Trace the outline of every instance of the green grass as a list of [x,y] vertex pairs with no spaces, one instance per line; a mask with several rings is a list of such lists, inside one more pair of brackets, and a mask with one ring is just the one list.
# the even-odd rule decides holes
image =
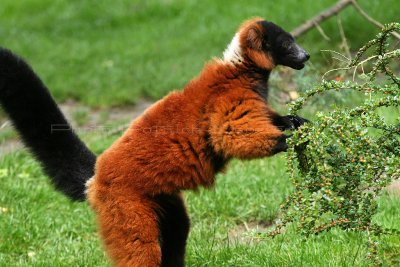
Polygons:
[[[292,230],[276,238],[252,242],[244,236],[239,242],[227,237],[234,232],[240,232],[244,224],[252,224],[269,225],[279,213],[279,205],[286,195],[290,193],[291,187],[285,168],[283,155],[275,158],[245,162],[233,161],[226,174],[218,175],[216,187],[211,190],[201,190],[196,193],[187,193],[185,196],[192,223],[192,227],[187,248],[187,266],[367,266],[365,242],[366,238],[362,234],[346,233],[337,230],[305,241]],[[102,250],[96,231],[94,216],[86,203],[72,203],[52,188],[34,160],[24,152],[18,152],[0,159],[0,266],[109,266]],[[380,201],[380,206],[376,221],[386,226],[400,229],[400,198],[392,197],[384,194]],[[400,240],[393,237],[383,237],[381,241],[380,254],[386,266],[394,266],[400,263]],[[103,144],[103,148],[112,140],[107,140]]]
[[[48,85],[59,102],[70,98],[78,100],[90,106],[106,106],[130,104],[142,97],[157,99],[173,89],[180,88],[199,72],[206,61],[215,56],[219,56],[230,41],[239,24],[245,19],[255,16],[261,16],[278,24],[289,31],[317,13],[333,4],[335,0],[324,1],[304,0],[287,0],[276,3],[264,0],[240,1],[206,0],[202,1],[188,0],[135,0],[102,1],[32,0],[26,1],[2,0],[0,11],[0,45],[10,48],[27,59]],[[332,41],[325,41],[316,29],[300,38],[299,43],[311,52],[313,63],[324,62],[319,49],[328,49],[339,50],[340,36],[335,17],[320,25]],[[369,23],[350,7],[340,14],[346,35],[352,48],[356,49],[379,30]],[[361,6],[372,16],[383,23],[399,20],[399,8],[396,0],[383,1],[359,1]]]

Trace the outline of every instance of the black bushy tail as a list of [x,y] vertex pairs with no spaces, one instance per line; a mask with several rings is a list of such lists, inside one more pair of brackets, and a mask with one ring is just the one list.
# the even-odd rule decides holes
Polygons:
[[40,79],[26,62],[8,50],[0,48],[0,104],[11,119],[15,127],[20,134],[25,144],[35,156],[41,164],[45,171],[51,178],[55,186],[73,200],[85,200],[85,184],[88,179],[93,176],[96,157],[86,146],[73,131],[45,86]]

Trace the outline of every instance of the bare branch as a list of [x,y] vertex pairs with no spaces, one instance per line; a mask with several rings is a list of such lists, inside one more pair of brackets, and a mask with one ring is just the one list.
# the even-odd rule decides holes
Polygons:
[[298,27],[291,32],[292,36],[296,38],[301,35],[308,31],[317,25],[321,22],[334,15],[338,13],[343,9],[349,5],[352,4],[353,0],[339,0],[335,5],[308,20],[303,24]]
[[341,19],[339,15],[337,17],[337,21],[339,29],[340,34],[342,39],[342,43],[341,45],[343,48],[348,58],[351,58],[351,54],[350,49],[348,44],[347,39],[345,35],[344,30],[342,26]]
[[[318,28],[320,23],[342,11],[345,8],[350,5],[352,5],[358,13],[371,23],[375,25],[381,29],[383,28],[383,24],[377,21],[368,15],[359,5],[356,0],[339,0],[336,4],[325,10],[308,20],[304,23],[292,31],[291,34],[296,38],[310,30],[315,27],[321,32]],[[396,32],[390,32],[394,37],[400,40],[400,34]]]
[[[366,13],[359,5],[356,1],[357,0],[351,0],[352,4],[358,13],[370,22],[375,25],[381,29],[385,26],[381,23],[375,20]],[[396,32],[391,32],[391,34],[395,37],[400,40],[400,34]]]
[[328,41],[330,41],[330,39],[323,30],[320,26],[319,24],[315,23],[315,26],[322,36],[324,38]]

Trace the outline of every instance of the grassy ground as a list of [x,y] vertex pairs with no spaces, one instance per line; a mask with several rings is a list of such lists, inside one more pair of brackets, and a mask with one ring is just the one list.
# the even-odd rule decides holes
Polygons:
[[[204,62],[215,56],[219,56],[230,41],[236,29],[241,22],[249,17],[260,16],[275,22],[289,31],[317,13],[333,4],[335,0],[320,1],[308,0],[286,0],[275,4],[264,0],[240,1],[206,0],[202,1],[188,0],[136,0],[100,1],[34,0],[24,1],[2,0],[0,11],[0,45],[7,47],[26,58],[43,78],[59,101],[73,98],[91,106],[100,106],[121,105],[135,102],[141,97],[159,98],[172,89],[179,88],[199,72]],[[340,36],[336,20],[332,18],[321,26],[332,41],[326,41],[315,29],[298,40],[312,54],[312,63],[323,62],[320,49],[328,49],[339,50]],[[379,30],[355,12],[353,8],[349,8],[340,14],[346,35],[352,48],[357,48]],[[372,16],[384,23],[399,20],[400,9],[396,0],[359,1],[361,6]]]
[[[219,175],[214,190],[201,190],[197,193],[187,192],[185,196],[192,223],[192,227],[187,248],[187,266],[350,266],[368,266],[366,243],[367,239],[363,234],[348,233],[337,230],[304,241],[293,229],[275,239],[255,240],[249,237],[255,232],[264,232],[278,216],[280,203],[291,191],[292,187],[285,169],[285,160],[283,154],[269,159],[246,161],[232,161],[226,174]],[[24,150],[0,158],[0,266],[109,266],[97,236],[93,214],[86,203],[72,203],[53,189],[35,161]],[[380,200],[379,211],[374,220],[382,225],[400,230],[400,195],[389,195],[385,193]],[[400,240],[396,237],[385,237],[380,240],[380,249],[379,254],[385,266],[398,266],[400,262]],[[85,140],[96,153],[100,153],[111,144],[117,135],[106,138],[88,133],[83,136]],[[399,117],[400,109],[380,110],[388,119],[392,120]],[[327,105],[325,101],[314,102],[310,110]]]
[[[303,241],[300,236],[291,231],[275,239],[256,242],[242,236],[250,233],[245,230],[245,225],[254,230],[258,224],[261,231],[275,219],[278,213],[279,204],[292,188],[285,172],[284,159],[280,156],[271,159],[232,163],[227,174],[218,176],[216,188],[210,191],[201,190],[197,193],[186,193],[186,199],[192,222],[192,227],[187,250],[187,266],[367,266],[365,242],[366,238],[358,234],[336,231]],[[86,203],[72,203],[51,188],[34,160],[24,152],[17,152],[0,160],[0,266],[108,266],[96,233],[93,215]],[[400,230],[400,197],[385,195],[381,198],[379,213],[376,217],[377,222]],[[393,237],[387,237],[381,240],[380,254],[386,266],[395,266],[400,264],[400,240]],[[98,148],[108,146],[109,142],[99,141],[95,144]]]

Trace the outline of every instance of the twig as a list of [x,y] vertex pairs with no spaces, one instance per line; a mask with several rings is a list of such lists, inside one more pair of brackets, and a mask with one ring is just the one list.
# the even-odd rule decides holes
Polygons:
[[349,62],[347,61],[342,58],[337,57],[333,56],[332,55],[332,59],[335,59],[341,62]]
[[[317,15],[308,20],[304,23],[293,30],[291,34],[296,38],[310,30],[315,27],[318,29],[320,23],[338,13],[351,4],[355,8],[357,12],[371,23],[382,29],[383,28],[383,24],[377,21],[368,15],[359,5],[356,0],[339,0],[336,4],[326,10],[323,11]],[[400,40],[400,34],[396,32],[390,32],[394,37]]]
[[398,52],[399,51],[395,50],[390,52],[389,52],[382,55],[374,55],[367,58],[357,63],[356,65],[344,67],[332,69],[324,73],[322,77],[322,80],[324,80],[325,76],[329,73],[334,71],[343,70],[349,70],[353,68],[354,68],[353,79],[354,82],[355,73],[357,69],[361,64],[361,66],[365,63],[371,60],[380,56],[386,57],[394,54]]
[[308,31],[317,25],[321,22],[334,15],[338,13],[343,9],[352,3],[353,0],[339,0],[335,5],[308,20],[303,24],[298,27],[291,32],[292,36],[296,38],[301,35]]
[[[381,29],[385,26],[381,23],[375,20],[366,13],[359,5],[356,1],[357,0],[351,0],[351,4],[353,5],[357,12],[371,23],[375,25]],[[400,40],[400,34],[394,31],[390,33],[395,37]]]
[[332,40],[325,34],[325,33],[322,28],[319,24],[315,22],[314,24],[317,29],[322,36],[324,38],[328,41]]
[[322,79],[323,80],[324,80],[326,75],[331,72],[341,70],[348,70],[351,68],[349,67],[342,67],[340,68],[335,68],[328,71],[323,74]]
[[2,124],[0,126],[0,130],[6,127],[11,123],[7,120],[8,121],[6,121]]
[[112,130],[108,131],[105,135],[107,137],[112,136],[116,134],[119,134],[123,132],[128,128],[131,123],[132,122],[127,122],[129,123],[125,123],[119,126]]
[[344,55],[336,51],[327,49],[323,49],[325,50],[321,50],[321,52],[328,52],[336,54],[344,58],[348,61],[351,61],[351,57],[347,57]]
[[344,29],[343,29],[341,20],[339,14],[337,17],[337,22],[339,30],[342,40],[342,45],[345,52],[349,59],[350,58],[351,58],[350,48],[349,47],[346,36],[345,37]]

